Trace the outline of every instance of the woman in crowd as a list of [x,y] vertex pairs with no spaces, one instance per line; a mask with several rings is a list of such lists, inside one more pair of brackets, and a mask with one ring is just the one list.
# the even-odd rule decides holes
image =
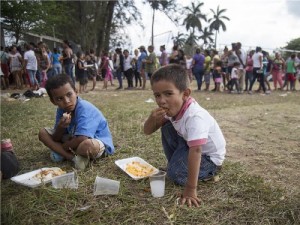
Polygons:
[[36,76],[37,68],[37,59],[35,53],[32,49],[33,48],[32,45],[28,44],[25,44],[25,47],[26,51],[24,54],[24,64],[23,68],[27,70],[27,73],[29,77],[30,86],[32,90],[36,90],[40,87],[39,86]]
[[142,82],[140,73],[138,69],[138,61],[139,53],[138,49],[135,49],[134,51],[134,55],[132,63],[135,80],[135,87],[139,86],[138,85],[138,81],[140,85],[141,88],[142,86]]
[[279,83],[280,89],[281,91],[283,88],[283,83],[282,78],[284,71],[285,65],[285,61],[283,60],[278,52],[276,52],[275,55],[275,59],[274,59],[270,69],[270,73],[272,74],[272,77],[274,85],[274,90],[277,90],[277,82]]
[[142,89],[145,89],[146,83],[146,82],[145,65],[144,60],[146,60],[147,56],[147,51],[146,51],[144,46],[140,46],[139,48],[140,52],[140,57],[139,55],[137,64],[138,70],[142,78],[143,83],[142,85]]
[[203,54],[201,54],[201,52],[199,48],[197,48],[196,51],[195,55],[193,57],[193,63],[192,61],[193,68],[192,70],[197,82],[197,90],[200,91],[201,89],[202,83],[204,72],[204,64],[205,58]]
[[15,89],[22,89],[23,87],[22,69],[23,60],[21,55],[17,50],[16,46],[12,46],[11,49],[9,56],[9,59],[10,71],[13,76],[15,83]]
[[253,85],[257,79],[258,81],[259,79],[260,86],[262,87],[263,91],[265,94],[269,94],[269,91],[266,91],[264,79],[263,68],[263,56],[261,47],[256,47],[256,50],[252,57],[253,61],[253,78],[250,85],[249,94],[252,94],[252,89]]
[[176,45],[174,45],[172,49],[172,52],[169,58],[169,62],[170,64],[173,63],[178,63],[176,64],[180,63],[178,61],[178,46]]
[[73,75],[73,71],[74,63],[72,58],[73,54],[73,50],[72,50],[68,41],[66,40],[64,40],[63,45],[63,56],[62,61],[63,59],[63,64],[64,72],[71,77],[71,78],[75,85],[75,80]]
[[168,63],[168,57],[165,49],[165,45],[161,45],[163,46],[160,46],[161,55],[159,59],[160,65],[163,66],[167,65]]
[[223,54],[221,55],[222,67],[222,77],[224,88],[224,90],[226,90],[226,86],[228,81],[229,81],[228,68],[228,49],[226,45],[223,51]]
[[245,83],[245,87],[244,91],[248,91],[248,83],[250,87],[250,84],[253,78],[253,61],[252,57],[254,53],[254,50],[251,50],[248,55],[247,58],[246,62],[246,66],[245,71],[246,69]]

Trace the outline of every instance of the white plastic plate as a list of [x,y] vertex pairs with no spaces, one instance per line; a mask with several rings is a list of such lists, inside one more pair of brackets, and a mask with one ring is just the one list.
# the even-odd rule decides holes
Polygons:
[[57,167],[52,167],[50,168],[43,168],[32,171],[24,174],[12,177],[11,180],[16,183],[29,187],[33,188],[41,185],[47,183],[52,182],[50,181],[54,178],[53,177],[51,178],[39,179],[34,176],[39,173],[43,170],[54,169],[61,169]]
[[[159,172],[159,170],[151,165],[152,164],[147,163],[146,161],[139,157],[132,157],[130,158],[122,159],[115,161],[115,164],[122,170],[126,173],[132,178],[135,180],[137,180],[145,178],[150,176]],[[132,162],[138,162],[142,164],[154,168],[153,173],[150,174],[146,176],[136,176],[132,174],[127,172],[126,169],[126,165]]]

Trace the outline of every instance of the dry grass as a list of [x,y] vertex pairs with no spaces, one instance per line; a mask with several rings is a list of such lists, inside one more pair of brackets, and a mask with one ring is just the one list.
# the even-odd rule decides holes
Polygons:
[[[142,134],[142,124],[155,104],[144,102],[153,95],[150,91],[104,91],[98,90],[81,96],[97,106],[108,119],[115,143],[118,147],[115,155],[97,162],[84,172],[79,172],[79,190],[55,190],[49,185],[32,189],[24,187],[8,181],[2,181],[1,196],[1,216],[2,224],[206,224],[300,224],[300,193],[299,188],[300,144],[299,140],[300,128],[300,108],[299,104],[300,92],[291,93],[286,97],[282,97],[280,92],[274,92],[270,96],[252,95],[237,95],[206,93],[193,93],[193,95],[218,121],[226,138],[228,154],[219,183],[200,183],[198,193],[203,202],[200,208],[177,207],[175,201],[182,188],[168,181],[166,185],[166,195],[160,199],[151,198],[148,179],[134,181],[114,165],[114,160],[135,156],[141,157],[156,167],[163,166],[167,163],[161,148],[159,131],[149,137]],[[69,161],[61,164],[51,162],[46,148],[38,141],[37,136],[39,128],[53,125],[55,108],[46,97],[32,100],[22,103],[18,101],[9,102],[1,100],[1,138],[11,138],[22,169],[20,174],[35,169],[48,166],[59,166],[69,171],[73,170]],[[93,196],[93,185],[96,175],[122,181],[119,196]],[[88,209],[81,210],[84,206]]]

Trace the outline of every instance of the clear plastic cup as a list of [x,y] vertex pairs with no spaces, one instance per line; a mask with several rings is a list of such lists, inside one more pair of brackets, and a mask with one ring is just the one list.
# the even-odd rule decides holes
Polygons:
[[70,173],[64,174],[60,176],[54,177],[52,180],[52,186],[56,189],[68,188],[73,189],[77,189],[78,187],[78,179],[74,171]]
[[149,177],[150,181],[151,193],[153,197],[163,197],[165,192],[165,180],[166,172],[162,171],[157,172],[159,173],[153,175]]
[[105,178],[99,177],[97,176],[95,180],[94,187],[94,195],[116,195],[119,193],[120,181],[117,181]]

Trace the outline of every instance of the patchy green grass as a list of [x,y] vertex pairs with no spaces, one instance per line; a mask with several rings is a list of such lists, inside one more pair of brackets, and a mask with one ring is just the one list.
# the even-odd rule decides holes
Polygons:
[[[203,201],[200,208],[179,207],[176,203],[176,199],[182,188],[167,180],[166,187],[166,195],[159,199],[151,197],[149,179],[134,181],[113,164],[115,160],[134,156],[141,157],[156,167],[167,165],[162,149],[159,131],[150,136],[145,136],[142,131],[143,123],[156,103],[144,103],[149,97],[153,98],[151,91],[103,91],[97,90],[81,96],[93,103],[101,110],[108,120],[117,150],[115,155],[98,161],[84,172],[78,172],[79,188],[75,190],[57,190],[48,185],[32,189],[18,185],[8,180],[1,181],[1,218],[2,224],[206,224],[300,224],[300,198],[299,181],[300,145],[299,141],[300,127],[300,108],[299,104],[300,92],[291,93],[286,97],[282,97],[280,92],[274,92],[270,96],[252,95],[237,95],[206,93],[193,93],[193,97],[215,117],[219,123],[227,141],[228,156],[219,183],[199,183],[198,194]],[[1,138],[11,138],[21,166],[20,174],[43,167],[58,166],[68,171],[73,171],[71,162],[55,163],[50,161],[48,149],[38,142],[37,134],[40,128],[53,125],[55,109],[47,97],[23,102],[1,100]],[[121,181],[120,193],[116,196],[93,196],[93,183],[96,175]]]

